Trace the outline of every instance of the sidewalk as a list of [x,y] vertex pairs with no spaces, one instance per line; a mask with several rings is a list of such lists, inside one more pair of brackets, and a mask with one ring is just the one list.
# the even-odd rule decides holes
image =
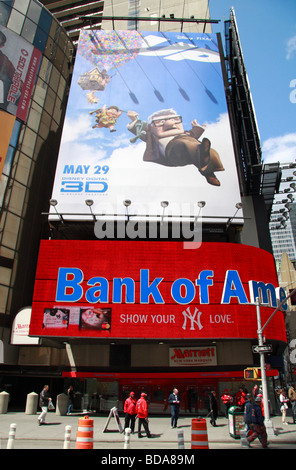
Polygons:
[[[53,412],[49,412],[47,416],[47,425],[39,426],[37,419],[38,415],[27,415],[23,412],[8,412],[0,415],[0,449],[6,449],[11,424],[16,423],[16,432],[13,444],[13,449],[64,449],[65,427],[71,425],[71,434],[70,449],[75,449],[77,431],[79,419],[85,415],[77,414],[69,416],[60,416]],[[178,429],[171,429],[169,416],[160,417],[152,416],[149,420],[149,428],[154,438],[148,439],[142,430],[143,438],[139,439],[136,433],[130,436],[129,449],[144,449],[148,450],[159,449],[169,449],[178,451],[178,431],[183,431],[185,450],[191,450],[191,429],[192,419],[196,416],[180,416],[178,423]],[[120,433],[115,418],[112,417],[105,432],[103,432],[108,420],[108,415],[95,415],[87,414],[93,421],[94,434],[93,441],[93,449],[103,450],[112,449],[124,449],[125,439],[124,433]],[[242,449],[240,439],[234,439],[230,434],[228,420],[223,417],[218,417],[216,428],[210,425],[209,418],[206,419],[209,449]],[[271,418],[275,435],[269,438],[269,448],[296,449],[296,424],[292,424],[292,417],[287,418],[288,425],[282,424],[280,415]],[[262,448],[258,439],[252,443],[252,448]],[[123,427],[125,421],[120,414],[120,421]]]

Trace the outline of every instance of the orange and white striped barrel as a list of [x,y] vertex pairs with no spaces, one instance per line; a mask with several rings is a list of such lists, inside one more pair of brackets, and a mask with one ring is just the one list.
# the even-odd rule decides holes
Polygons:
[[87,416],[83,417],[85,418],[80,418],[78,423],[78,427],[76,440],[76,444],[75,448],[78,449],[92,449],[93,447],[93,420],[91,419]]
[[192,419],[191,440],[191,449],[209,449],[208,442],[208,438],[206,421],[207,420],[199,418],[195,418],[197,419]]

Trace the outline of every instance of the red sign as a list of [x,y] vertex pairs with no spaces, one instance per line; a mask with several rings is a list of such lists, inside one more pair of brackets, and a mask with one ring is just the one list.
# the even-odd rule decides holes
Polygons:
[[[120,241],[62,241],[42,240],[36,277],[30,329],[30,335],[40,336],[159,339],[163,338],[194,339],[235,338],[257,338],[256,305],[249,303],[258,296],[262,297],[261,316],[263,325],[276,308],[277,276],[272,255],[264,250],[240,244],[204,243],[197,250],[184,250],[182,242]],[[286,341],[283,313],[277,312],[263,333],[268,340]],[[271,306],[266,306],[266,298],[270,299]]]

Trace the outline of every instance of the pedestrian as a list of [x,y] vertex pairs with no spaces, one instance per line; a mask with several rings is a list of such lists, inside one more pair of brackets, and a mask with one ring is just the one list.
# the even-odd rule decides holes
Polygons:
[[152,437],[149,429],[148,422],[149,422],[148,417],[148,407],[146,399],[147,395],[146,393],[141,393],[141,397],[140,398],[137,402],[136,407],[138,419],[138,438],[142,438],[141,431],[142,424],[146,433],[147,437],[150,438]]
[[136,408],[136,404],[135,393],[131,392],[129,396],[125,401],[124,406],[125,420],[125,424],[124,428],[130,428],[132,433],[134,433],[136,416],[137,416]]
[[74,396],[74,392],[73,387],[74,386],[70,385],[67,391],[68,401],[68,406],[67,415],[70,415],[73,407]]
[[258,396],[255,400],[255,403],[251,403],[248,408],[246,403],[245,410],[245,420],[248,420],[251,432],[247,437],[247,441],[249,444],[255,440],[258,437],[260,441],[263,448],[267,448],[268,444],[267,439],[267,434],[262,413],[260,404],[261,400]]
[[169,395],[169,399],[168,401],[170,405],[171,409],[171,428],[176,428],[179,416],[179,411],[180,401],[179,392],[177,388],[174,388],[172,393]]
[[295,424],[296,422],[296,390],[294,386],[292,385],[291,385],[288,391],[288,396],[290,400],[292,407],[293,424]]
[[215,428],[216,424],[216,420],[218,416],[218,408],[216,396],[216,392],[214,391],[212,391],[209,398],[210,398],[210,415],[211,417],[210,422]]
[[45,421],[46,416],[48,411],[48,407],[49,405],[52,401],[51,397],[49,393],[49,387],[48,385],[44,385],[43,389],[40,394],[39,397],[39,404],[41,408],[42,412],[38,418],[39,424],[40,425],[46,424]]
[[233,399],[231,395],[229,394],[228,389],[225,389],[221,397],[221,399],[224,405],[225,409],[225,417],[228,418],[228,413],[229,409],[231,406],[233,402]]
[[246,433],[247,437],[252,434],[251,426],[252,422],[252,418],[253,404],[254,396],[251,396],[253,395],[249,393],[246,395],[246,399],[244,411],[244,418],[246,429]]
[[245,410],[244,409],[246,398],[246,392],[242,386],[237,393],[236,396],[236,400],[237,406],[241,408],[241,411]]
[[289,399],[286,394],[284,389],[281,389],[280,392],[279,397],[280,405],[281,403],[280,409],[282,416],[282,423],[287,425],[288,424],[286,421],[286,417],[288,406]]

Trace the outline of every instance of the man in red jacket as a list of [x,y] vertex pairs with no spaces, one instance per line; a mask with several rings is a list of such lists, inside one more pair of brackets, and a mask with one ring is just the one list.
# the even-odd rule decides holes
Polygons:
[[125,424],[124,428],[130,428],[132,433],[134,433],[136,414],[136,404],[135,393],[131,392],[129,397],[125,400],[124,406],[125,420]]
[[138,437],[140,438],[142,437],[141,433],[141,429],[142,423],[146,433],[147,437],[151,439],[151,434],[149,430],[148,421],[148,408],[146,399],[147,395],[145,393],[141,393],[141,398],[137,401],[136,410],[137,408],[138,424]]

